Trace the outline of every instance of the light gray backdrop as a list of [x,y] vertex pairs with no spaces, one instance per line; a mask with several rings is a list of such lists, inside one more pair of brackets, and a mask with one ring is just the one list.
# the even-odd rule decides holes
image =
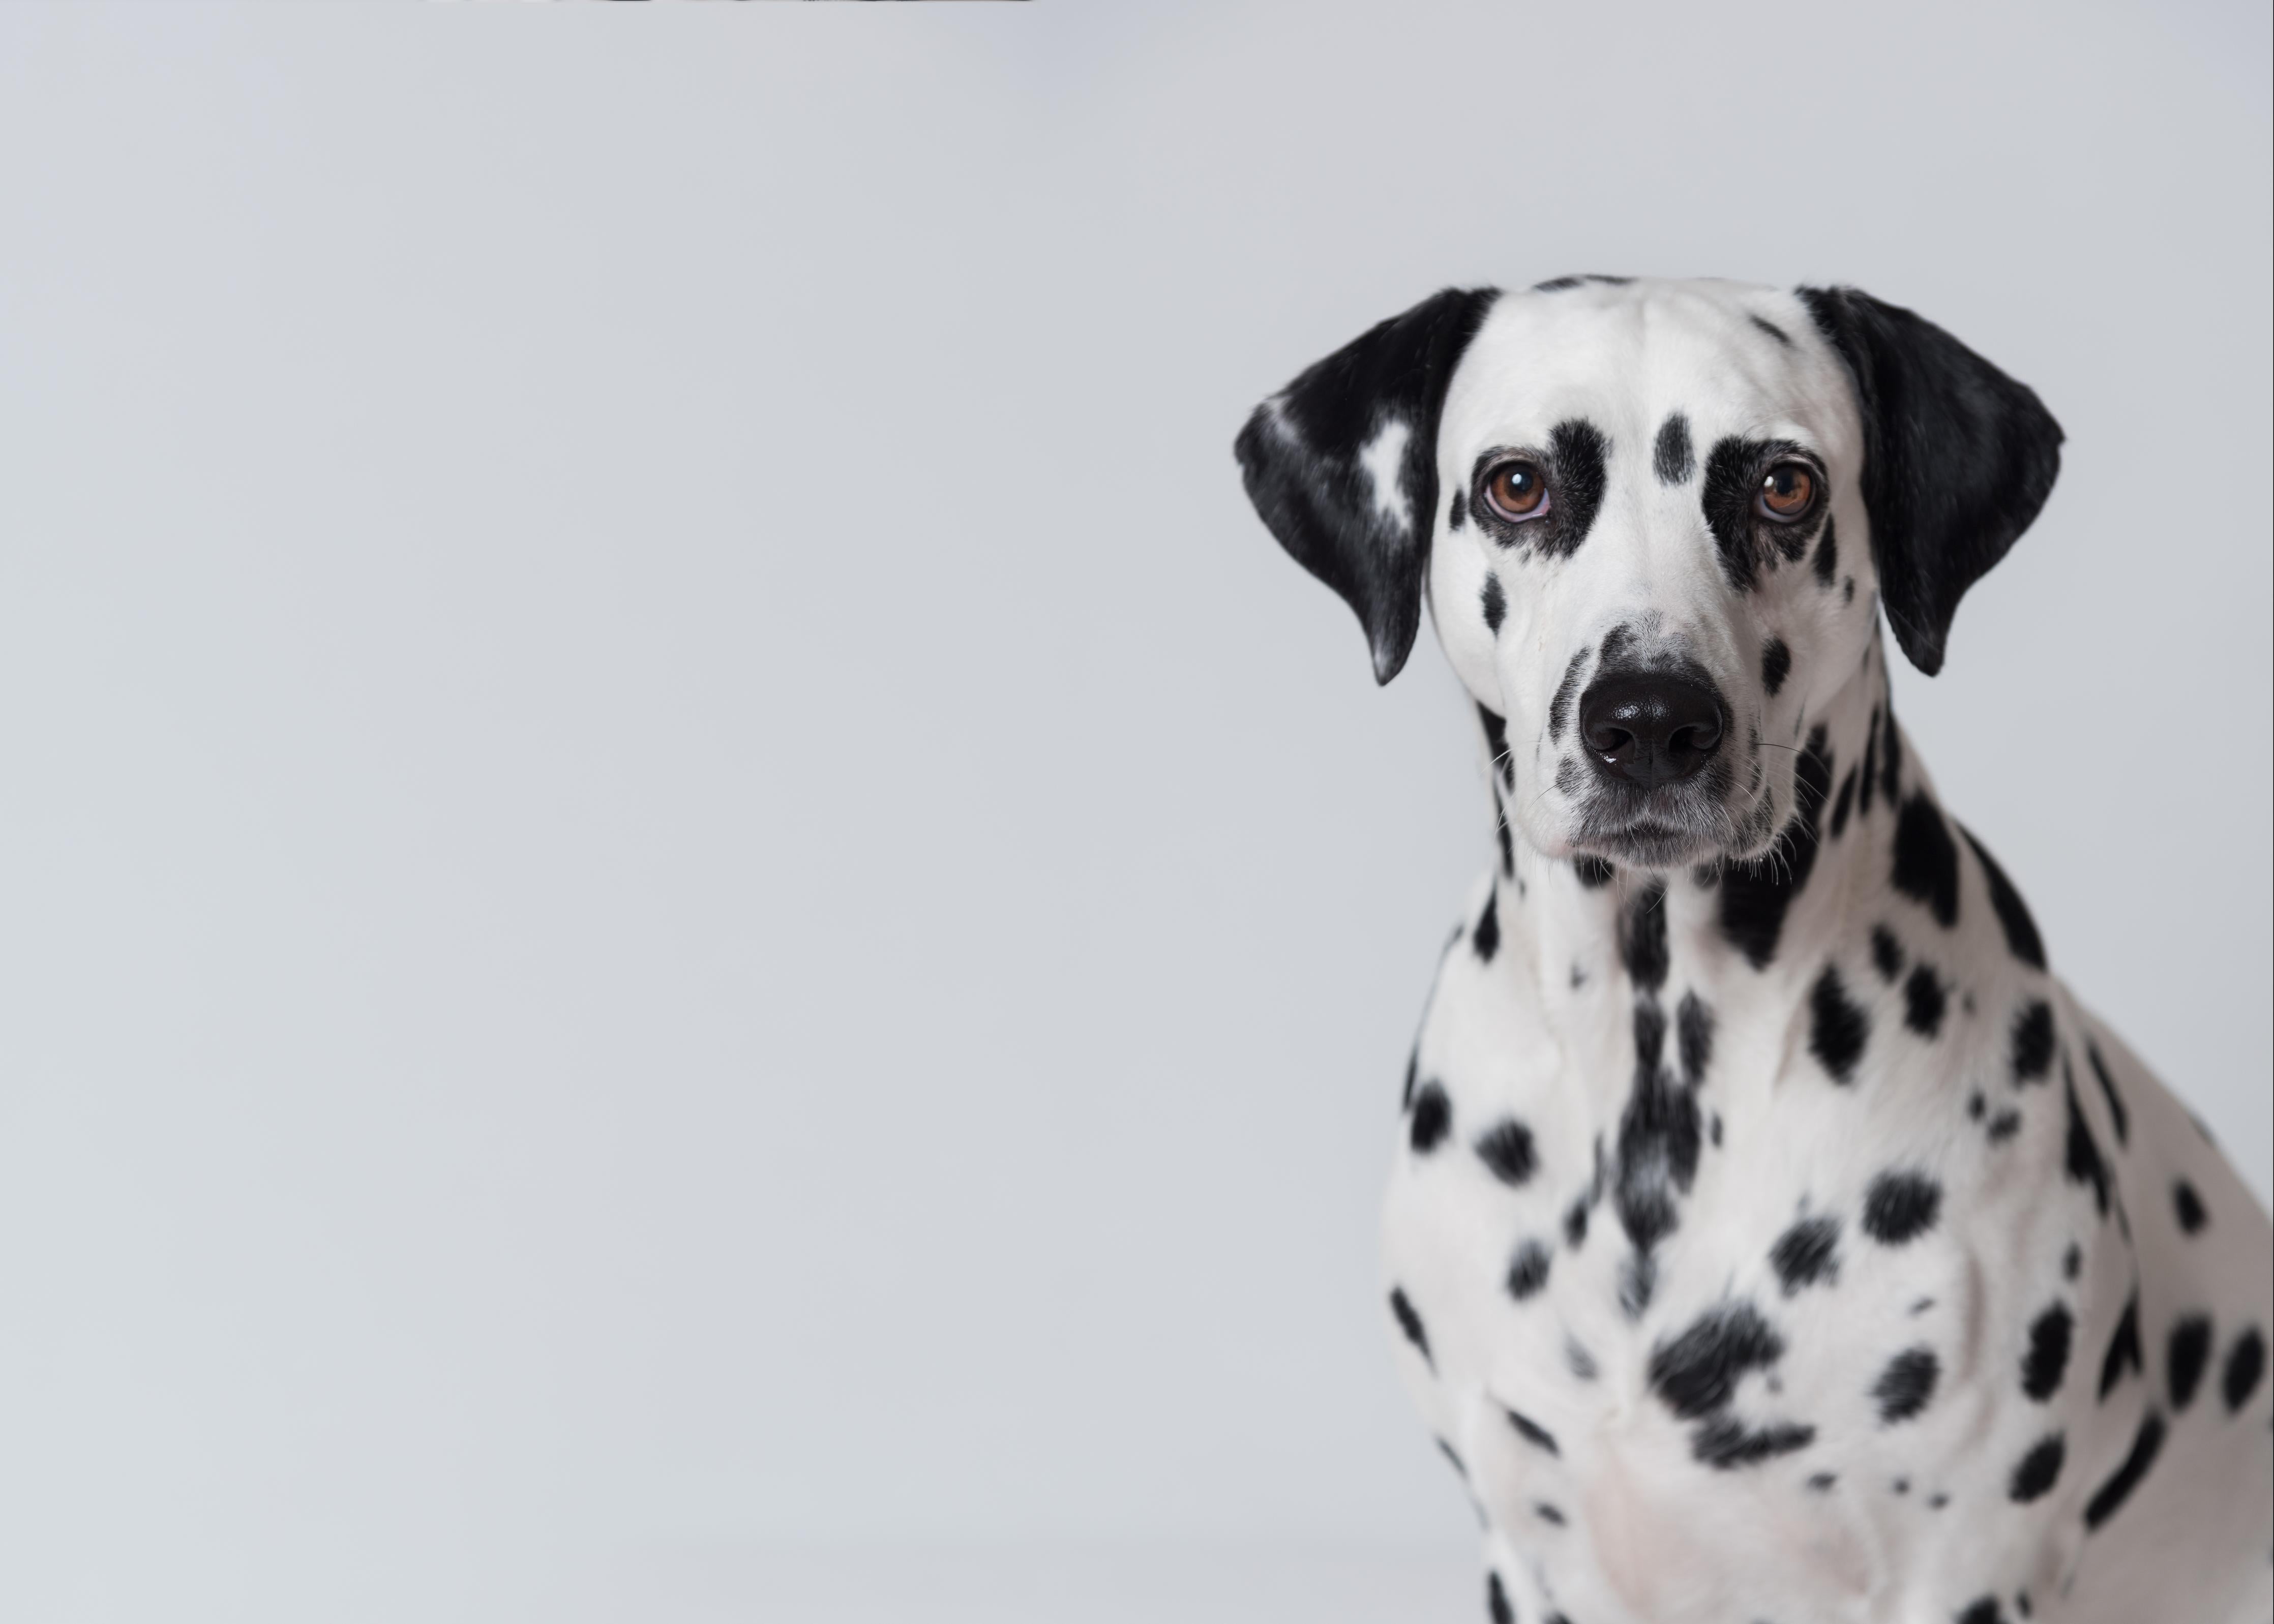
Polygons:
[[1373,1225],[1402,1058],[1438,941],[1488,838],[1464,706],[1434,648],[1378,692],[1348,612],[1281,556],[1243,503],[1229,442],[1249,404],[1325,350],[1442,284],[1591,270],[1849,281],[1929,313],[2038,389],[2069,431],[2065,477],[2036,530],[1965,605],[1944,676],[1901,680],[1901,710],[1949,797],[2022,884],[2063,972],[2196,1106],[2263,1193],[2270,1184],[2270,51],[2264,4],[1366,5],[0,9],[0,1614],[20,1620],[1014,1617],[1471,1617],[1468,1513],[1395,1388],[1374,1285]]

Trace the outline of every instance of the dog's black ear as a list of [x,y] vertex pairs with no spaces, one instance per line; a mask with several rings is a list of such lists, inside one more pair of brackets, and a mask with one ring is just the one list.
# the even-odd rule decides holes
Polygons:
[[1818,327],[1841,353],[1852,375],[1865,441],[1861,487],[1869,518],[1883,605],[1901,645],[1914,665],[1931,676],[1940,669],[1952,619],[1964,592],[2003,556],[2037,515],[2058,475],[2062,431],[2035,395],[1944,331],[1911,312],[1849,288],[1798,289]]
[[1268,528],[1291,555],[1350,603],[1366,629],[1378,682],[1386,683],[1403,668],[1418,632],[1424,571],[1437,496],[1435,441],[1449,378],[1495,299],[1497,290],[1448,289],[1378,326],[1306,371],[1253,413],[1235,444],[1247,493]]

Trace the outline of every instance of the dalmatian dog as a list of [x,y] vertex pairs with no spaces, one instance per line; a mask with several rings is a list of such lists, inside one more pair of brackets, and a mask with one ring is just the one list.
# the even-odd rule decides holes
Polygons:
[[1262,403],[1237,440],[1247,492],[1273,536],[1357,613],[1384,683],[1407,661],[1425,605],[1477,715],[1493,810],[1491,861],[1441,960],[1406,1074],[1384,1229],[1386,1321],[1414,1399],[1478,1508],[1495,1624],[1971,1624],[2274,1620],[2274,1440],[2266,1363],[2274,1313],[2274,1230],[2253,1196],[2166,1087],[2055,978],[2031,912],[1992,854],[1946,810],[1891,706],[1880,613],[1915,665],[1938,672],[1959,599],[2034,521],[2056,477],[2062,432],[2034,394],[1927,320],[1855,290],[1583,276],[1514,292],[1448,289],[1365,333]]

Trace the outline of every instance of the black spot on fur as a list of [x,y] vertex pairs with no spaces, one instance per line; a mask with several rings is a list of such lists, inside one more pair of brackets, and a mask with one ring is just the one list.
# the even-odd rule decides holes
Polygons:
[[1567,1365],[1576,1379],[1585,1381],[1593,1381],[1599,1373],[1594,1358],[1586,1348],[1575,1340],[1567,1338],[1564,1350]]
[[2170,1332],[2166,1350],[2168,1391],[2172,1410],[2182,1412],[2190,1406],[2210,1357],[2212,1342],[2212,1326],[2208,1315],[2190,1314],[2179,1319]]
[[2255,1326],[2245,1329],[2232,1344],[2225,1365],[2221,1386],[2225,1404],[2230,1414],[2240,1411],[2254,1394],[2266,1367],[2266,1342]]
[[2094,1493],[2085,1510],[2084,1518],[2088,1531],[2097,1530],[2120,1509],[2153,1466],[2165,1440],[2166,1427],[2161,1415],[2151,1410],[2144,1416],[2127,1458]]
[[1576,1250],[1585,1243],[1588,1231],[1591,1202],[1588,1197],[1584,1195],[1575,1199],[1566,1212],[1562,1222],[1563,1232],[1569,1246]]
[[1600,646],[1600,663],[1606,666],[1612,665],[1617,658],[1634,641],[1635,634],[1630,624],[1621,622],[1606,634]]
[[1548,447],[1555,475],[1555,505],[1537,543],[1542,552],[1568,558],[1585,542],[1607,487],[1606,466],[1611,447],[1600,430],[1582,417],[1558,423],[1549,432]]
[[1480,703],[1476,708],[1488,743],[1492,766],[1511,791],[1514,786],[1514,770],[1503,718]]
[[1726,1303],[1699,1316],[1675,1339],[1654,1346],[1648,1363],[1648,1380],[1663,1402],[1683,1419],[1698,1419],[1730,1402],[1740,1378],[1749,1371],[1767,1368],[1781,1357],[1783,1341],[1751,1304],[1741,1300]]
[[2022,1118],[2017,1110],[2007,1109],[2000,1110],[1988,1124],[1985,1132],[1989,1143],[2002,1144],[2017,1134],[2022,1125]]
[[1762,653],[1762,676],[1765,688],[1769,696],[1773,697],[1779,693],[1790,670],[1791,658],[1789,648],[1781,637],[1771,636],[1764,644]]
[[1834,584],[1838,568],[1838,552],[1834,519],[1827,515],[1812,561],[1813,571],[1820,587],[1828,590]]
[[1837,838],[1843,833],[1852,808],[1857,777],[1856,771],[1852,767],[1843,778],[1834,802],[1830,828],[1831,838]]
[[1867,816],[1871,812],[1876,791],[1878,774],[1876,766],[1880,711],[1876,704],[1871,710],[1865,732],[1865,744],[1859,780],[1859,812]]
[[1882,1372],[1871,1391],[1882,1425],[1906,1422],[1921,1413],[1931,1401],[1939,1375],[1939,1361],[1931,1349],[1921,1345],[1897,1354]]
[[1901,973],[1905,961],[1905,955],[1900,942],[1885,925],[1874,926],[1871,935],[1871,944],[1874,964],[1883,979],[1892,984]]
[[1960,829],[1983,868],[1992,908],[2000,922],[2010,951],[2022,961],[2041,971],[2047,966],[2043,943],[2025,902],[2003,870],[1976,836],[1961,825]]
[[1862,1222],[1867,1234],[1883,1244],[1901,1245],[1931,1229],[1939,1217],[1942,1192],[1939,1184],[1925,1174],[1911,1170],[1892,1170],[1877,1175],[1868,1190]]
[[1457,490],[1451,500],[1447,520],[1449,530],[1457,532],[1464,527],[1466,516],[1465,492]]
[[1811,1022],[1810,1049],[1837,1084],[1850,1084],[1869,1038],[1870,1022],[1867,1012],[1849,998],[1836,967],[1827,964],[1813,988],[1811,997]]
[[1785,347],[1790,347],[1793,340],[1780,327],[1757,314],[1749,314],[1749,320],[1753,326]]
[[1520,1187],[1529,1180],[1536,1168],[1535,1145],[1528,1126],[1512,1117],[1495,1124],[1475,1141],[1475,1153],[1499,1181],[1511,1187]]
[[1677,1040],[1683,1079],[1689,1087],[1699,1086],[1711,1058],[1714,1023],[1713,1013],[1692,991],[1685,993],[1677,1009]]
[[1573,857],[1572,864],[1578,881],[1585,889],[1599,889],[1609,883],[1615,876],[1615,867],[1605,859],[1585,853]]
[[1481,592],[1481,606],[1484,618],[1490,631],[1496,635],[1503,623],[1506,611],[1506,598],[1495,573],[1487,572]]
[[1489,963],[1495,955],[1502,936],[1497,914],[1497,888],[1488,898],[1472,935],[1472,944],[1480,960]]
[[1410,1126],[1410,1142],[1413,1152],[1425,1154],[1434,1151],[1450,1130],[1451,1109],[1449,1097],[1440,1083],[1430,1081],[1422,1086],[1414,1101]]
[[1688,421],[1682,413],[1675,412],[1666,418],[1656,436],[1653,451],[1653,471],[1662,485],[1677,485],[1687,480],[1694,471],[1695,462]]
[[1782,1422],[1750,1429],[1728,1414],[1713,1416],[1697,1428],[1692,1440],[1693,1457],[1721,1470],[1754,1464],[1807,1447],[1814,1440],[1813,1426]]
[[1516,1432],[1527,1441],[1553,1456],[1560,1456],[1560,1449],[1553,1435],[1535,1422],[1516,1410],[1503,1407],[1505,1415]]
[[1535,1515],[1541,1520],[1555,1526],[1564,1526],[1566,1519],[1560,1508],[1551,1503],[1543,1501],[1536,1504],[1534,1507]]
[[1434,1360],[1422,1320],[1401,1288],[1392,1288],[1389,1300],[1390,1308],[1397,1325],[1408,1342],[1419,1352],[1425,1362],[1434,1369]]
[[1401,1110],[1410,1109],[1412,1104],[1415,1089],[1418,1069],[1418,1045],[1409,1052],[1409,1059],[1405,1069],[1401,1096]]
[[1551,741],[1559,742],[1564,731],[1589,652],[1584,645],[1570,659],[1562,680],[1551,700],[1548,714],[1548,727]]
[[1806,1481],[1806,1486],[1812,1492],[1822,1493],[1828,1492],[1837,1483],[1837,1473],[1826,1471],[1820,1471],[1811,1475]]
[[2109,1109],[2112,1123],[2119,1147],[2128,1144],[2128,1114],[2118,1092],[2112,1075],[2096,1044],[2088,1040],[2086,1049],[2088,1062],[2097,1080]]
[[1931,1039],[1937,1035],[1946,1009],[1946,996],[1938,979],[1930,967],[1923,963],[1915,967],[1905,984],[1906,1025],[1921,1036]]
[[1946,929],[1955,925],[1959,903],[1959,876],[1956,849],[1940,812],[1923,793],[1902,804],[1896,831],[1892,879],[1897,890],[1930,908],[1939,923]]
[[1663,985],[1669,967],[1663,885],[1653,883],[1636,893],[1620,916],[1619,947],[1623,964],[1638,990],[1655,992]]
[[2038,1441],[2016,1464],[2009,1485],[2009,1498],[2016,1503],[2031,1503],[2050,1491],[2057,1480],[2065,1460],[2065,1439],[2061,1433],[2053,1433]]
[[2017,1086],[2046,1079],[2055,1050],[2055,1024],[2049,1004],[2039,999],[2023,1007],[2016,1017],[2011,1036],[2011,1064],[2014,1079]]
[[1778,850],[1750,861],[1728,866],[1719,893],[1719,921],[1724,937],[1743,952],[1754,969],[1763,969],[1773,959],[1786,913],[1809,881],[1818,850],[1818,818],[1830,790],[1832,763],[1826,750],[1826,729],[1816,727],[1796,766],[1794,814],[1785,826]]
[[1995,1596],[1984,1596],[1976,1600],[1956,1616],[1955,1624],[2005,1624],[1999,1601]]
[[1491,1624],[1516,1624],[1516,1616],[1512,1606],[1508,1598],[1500,1576],[1496,1572],[1488,1574],[1487,1593],[1487,1613]]
[[1707,455],[1699,505],[1716,544],[1727,581],[1734,590],[1747,593],[1755,588],[1762,563],[1775,564],[1773,550],[1796,560],[1812,535],[1811,525],[1776,526],[1757,515],[1754,504],[1761,477],[1777,460],[1801,453],[1802,447],[1788,440],[1755,440],[1730,435],[1717,441]]
[[2082,1259],[2081,1247],[2073,1242],[2065,1252],[2062,1263],[2062,1273],[2065,1279],[2073,1282],[2079,1278],[2082,1271]]
[[1520,1244],[1510,1263],[1505,1279],[1507,1289],[1515,1299],[1522,1301],[1537,1293],[1546,1283],[1552,1259],[1548,1250],[1538,1240],[1526,1240]]
[[1840,1232],[1839,1220],[1827,1215],[1797,1220],[1775,1242],[1769,1257],[1788,1297],[1820,1281],[1834,1281],[1837,1275],[1837,1243]]
[[1496,784],[1494,788],[1495,816],[1495,836],[1502,874],[1509,878],[1514,878],[1512,838],[1505,806]]
[[2172,1191],[2175,1215],[2180,1229],[2190,1236],[2199,1233],[2208,1222],[2208,1214],[2198,1193],[2189,1181],[2181,1177],[2174,1182]]
[[2111,1337],[2102,1362],[2097,1394],[2098,1399],[2105,1402],[2128,1368],[2133,1373],[2140,1373],[2145,1366],[2138,1318],[2139,1304],[2136,1288],[2129,1297]]
[[2066,1305],[2057,1301],[2041,1312],[2030,1325],[2029,1347],[2022,1362],[2022,1386],[2025,1395],[2034,1402],[2046,1402],[2058,1391],[2064,1378],[2070,1354],[2074,1319]]
[[2091,1186],[2097,1210],[2104,1218],[2109,1210],[2109,1173],[2083,1116],[2074,1091],[2072,1086],[2065,1090],[2067,1116],[2065,1169],[2070,1181]]
[[1447,1440],[1441,1437],[1434,1440],[1437,1447],[1465,1483],[1467,1473],[1465,1462],[1457,1452]]
[[[1902,750],[1900,731],[1890,705],[1882,714],[1882,772],[1881,789],[1889,805],[1895,806],[1900,799],[1900,771]],[[1953,885],[1954,890],[1955,851],[1950,862],[1954,871]],[[1948,838],[1946,832],[1942,837],[1946,841]]]

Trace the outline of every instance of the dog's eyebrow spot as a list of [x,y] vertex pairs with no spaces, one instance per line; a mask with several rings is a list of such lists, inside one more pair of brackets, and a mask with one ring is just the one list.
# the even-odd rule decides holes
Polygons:
[[2059,1389],[2069,1361],[2074,1321],[2066,1304],[2057,1301],[2043,1311],[2029,1326],[2029,1346],[2022,1365],[2022,1387],[2026,1397],[2034,1402],[2045,1402]]
[[2044,1438],[2029,1451],[2016,1465],[2009,1486],[2009,1496],[2014,1503],[2027,1504],[2040,1498],[2052,1488],[2065,1462],[2065,1438],[2058,1432]]
[[1560,422],[1549,432],[1549,449],[1555,470],[1556,506],[1548,521],[1540,550],[1569,558],[1586,538],[1606,489],[1610,443],[1597,427],[1582,417]]
[[1793,342],[1782,329],[1758,315],[1749,313],[1749,320],[1755,327],[1774,339],[1781,345],[1790,348]]
[[1932,1349],[1920,1345],[1895,1355],[1879,1377],[1871,1391],[1882,1425],[1901,1423],[1917,1417],[1931,1402],[1939,1375],[1939,1362]]
[[1763,645],[1761,661],[1763,683],[1767,695],[1773,698],[1778,695],[1790,670],[1791,658],[1789,648],[1781,637],[1770,636]]
[[1653,470],[1658,480],[1665,485],[1679,485],[1689,479],[1696,469],[1688,419],[1683,413],[1676,411],[1668,416],[1655,437],[1653,451]]
[[1503,590],[1495,573],[1487,572],[1481,591],[1481,605],[1483,615],[1489,630],[1496,635],[1505,620],[1506,600]]
[[1889,1170],[1877,1176],[1867,1191],[1863,1223],[1867,1233],[1885,1245],[1901,1245],[1931,1229],[1938,1219],[1942,1194],[1940,1184],[1926,1175],[1914,1170]]

